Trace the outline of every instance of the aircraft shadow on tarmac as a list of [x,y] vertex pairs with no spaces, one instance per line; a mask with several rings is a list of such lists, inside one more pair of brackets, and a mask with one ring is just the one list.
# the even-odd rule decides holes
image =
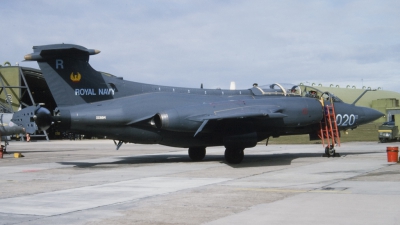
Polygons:
[[[109,168],[114,164],[116,168],[119,165],[131,165],[173,163],[194,163],[215,162],[219,162],[235,168],[260,167],[271,166],[290,165],[293,160],[301,158],[321,158],[323,153],[283,153],[281,154],[251,154],[245,155],[244,160],[239,164],[227,164],[223,155],[208,155],[201,161],[194,162],[187,156],[179,154],[174,155],[170,154],[148,155],[140,156],[118,157],[119,160],[112,162],[60,162],[59,163],[63,165],[72,165],[78,168],[102,168],[106,167]],[[342,158],[348,155],[358,155],[376,153],[378,152],[354,152],[356,153],[346,152],[341,155]]]
[[[28,151],[15,151],[17,152],[12,151],[7,151],[8,154],[12,154],[18,152],[19,153],[23,153],[27,154],[32,153],[58,153],[58,151],[56,150],[30,150]],[[82,151],[82,149],[72,149],[68,150],[62,150],[62,152],[75,152]]]

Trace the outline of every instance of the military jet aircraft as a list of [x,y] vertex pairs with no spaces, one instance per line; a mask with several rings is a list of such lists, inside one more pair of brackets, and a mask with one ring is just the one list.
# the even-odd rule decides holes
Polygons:
[[13,114],[11,113],[0,113],[0,144],[3,139],[5,142],[3,147],[3,151],[6,152],[6,147],[7,147],[9,143],[8,142],[7,136],[18,134],[25,134],[25,130],[23,127],[19,126],[18,126],[11,121]]
[[[231,90],[173,87],[133,82],[94,70],[89,63],[89,57],[101,51],[70,44],[55,44],[56,45],[33,46],[34,52],[25,56],[25,60],[38,62],[43,74],[57,105],[54,116],[46,108],[39,106],[32,106],[15,113],[13,121],[26,128],[29,133],[36,125],[42,130],[46,130],[53,123],[66,130],[77,133],[104,136],[113,139],[118,149],[125,142],[148,144],[158,144],[176,147],[188,148],[189,157],[193,160],[202,160],[206,154],[206,146],[225,146],[225,161],[233,164],[241,162],[244,156],[244,149],[254,147],[257,143],[270,137],[278,137],[284,135],[308,134],[312,137],[329,138],[322,133],[321,122],[326,116],[327,106],[333,105],[337,115],[341,115],[341,123],[337,124],[338,130],[350,129],[372,121],[384,115],[373,109],[347,104],[329,93],[318,93],[327,95],[324,99],[316,93],[309,93],[296,86],[288,89],[279,84],[260,86],[256,84],[251,88],[242,90]],[[335,154],[332,143],[326,150],[326,154]],[[331,135],[331,139],[339,138]]]

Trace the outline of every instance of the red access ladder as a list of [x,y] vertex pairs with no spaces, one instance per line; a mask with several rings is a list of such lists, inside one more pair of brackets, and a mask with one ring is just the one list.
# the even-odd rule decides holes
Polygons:
[[324,106],[324,114],[323,118],[320,123],[320,130],[318,135],[319,137],[322,141],[323,146],[325,149],[333,149],[336,144],[340,147],[340,138],[337,124],[335,111],[333,103],[332,102],[329,106],[328,104]]

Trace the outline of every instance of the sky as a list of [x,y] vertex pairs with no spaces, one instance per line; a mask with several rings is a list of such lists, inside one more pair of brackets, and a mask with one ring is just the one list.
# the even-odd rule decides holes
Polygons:
[[137,1],[127,0],[103,1],[81,0],[77,1],[29,0],[3,0],[0,9],[0,63],[8,61],[14,65],[18,62],[20,66],[38,68],[37,62],[23,62],[23,56],[33,52],[32,46],[61,43],[67,43],[80,45],[90,49],[99,49],[101,53],[90,58],[90,64],[97,70],[110,73],[128,80],[161,85],[185,87],[199,87],[202,82],[205,88],[229,88],[230,82],[235,80],[237,88],[249,88],[254,84],[286,83],[329,86],[331,85],[379,88],[398,92],[400,77],[400,0],[326,0],[282,1],[259,0],[212,0],[187,1],[149,0]]

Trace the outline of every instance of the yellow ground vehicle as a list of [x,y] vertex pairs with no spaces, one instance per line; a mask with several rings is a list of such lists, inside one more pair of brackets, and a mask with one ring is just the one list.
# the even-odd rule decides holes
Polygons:
[[390,141],[397,141],[399,136],[397,135],[399,134],[398,130],[398,126],[395,125],[395,122],[391,121],[392,122],[385,122],[381,125],[380,125],[378,129],[379,135],[379,141],[382,143]]

